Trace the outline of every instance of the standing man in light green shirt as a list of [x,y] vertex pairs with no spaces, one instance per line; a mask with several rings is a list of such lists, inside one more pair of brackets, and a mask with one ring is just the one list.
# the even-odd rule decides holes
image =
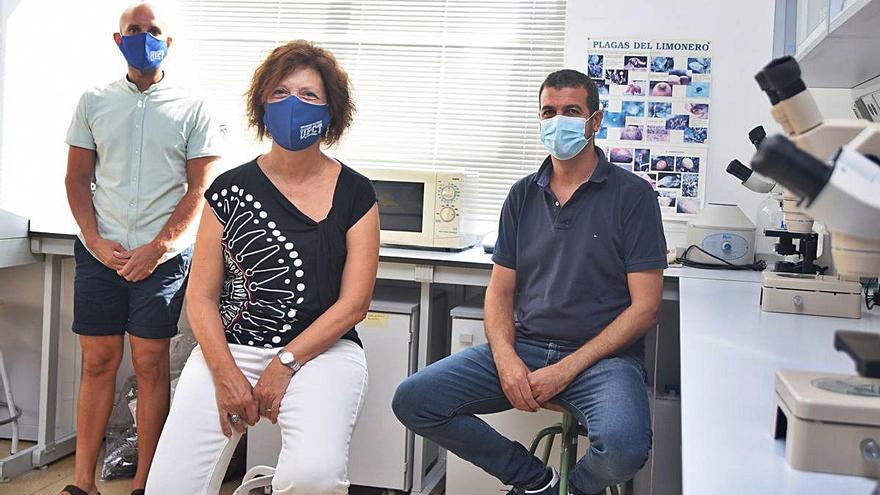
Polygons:
[[173,42],[151,5],[141,4],[126,9],[114,38],[129,66],[123,79],[85,92],[81,97],[67,135],[69,149],[66,185],[70,207],[81,231],[75,247],[74,317],[73,331],[78,334],[83,354],[83,371],[77,410],[77,439],[74,484],[64,488],[62,495],[97,494],[94,473],[115,393],[116,372],[123,356],[124,336],[128,332],[138,389],[137,427],[138,437],[138,463],[132,493],[141,495],[169,405],[169,340],[176,332],[185,288],[196,222],[203,206],[202,196],[210,180],[224,132],[209,113],[203,101],[172,85],[160,65]]

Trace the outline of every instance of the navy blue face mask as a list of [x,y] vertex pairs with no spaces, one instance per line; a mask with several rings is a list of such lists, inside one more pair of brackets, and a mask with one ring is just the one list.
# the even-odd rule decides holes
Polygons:
[[149,33],[141,33],[136,35],[126,36],[121,36],[121,41],[119,47],[128,64],[129,65],[141,71],[147,71],[157,69],[167,54],[168,49],[166,41],[158,38]]
[[280,101],[264,104],[264,123],[274,141],[280,146],[290,151],[298,151],[307,148],[321,138],[330,122],[329,106],[325,104],[311,104],[292,95]]

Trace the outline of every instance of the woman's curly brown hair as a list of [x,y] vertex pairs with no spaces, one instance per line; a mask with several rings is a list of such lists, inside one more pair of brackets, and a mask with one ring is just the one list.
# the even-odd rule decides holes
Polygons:
[[297,67],[310,67],[319,72],[323,81],[330,115],[330,122],[322,139],[323,144],[331,145],[339,141],[346,129],[350,126],[355,108],[351,95],[351,88],[348,75],[339,65],[333,54],[309,41],[295,40],[274,49],[255,71],[249,89],[246,93],[248,124],[255,129],[259,139],[271,136],[263,121],[265,111],[264,106],[272,91],[282,79]]

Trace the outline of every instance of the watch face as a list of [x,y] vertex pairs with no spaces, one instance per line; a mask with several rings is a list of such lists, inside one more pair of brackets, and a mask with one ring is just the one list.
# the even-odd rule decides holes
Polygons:
[[294,360],[292,353],[288,352],[284,352],[279,355],[279,359],[281,363],[287,365],[291,364]]

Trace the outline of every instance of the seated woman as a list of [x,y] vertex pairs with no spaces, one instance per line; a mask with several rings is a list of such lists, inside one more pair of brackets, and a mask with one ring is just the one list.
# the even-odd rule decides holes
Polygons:
[[366,316],[378,267],[379,227],[376,195],[369,180],[321,151],[320,145],[336,143],[351,122],[353,108],[348,77],[330,52],[304,41],[294,41],[275,49],[254,73],[248,95],[248,119],[259,137],[272,136],[272,150],[219,176],[205,194],[209,208],[201,217],[187,294],[188,316],[198,342],[181,375],[147,482],[146,494],[217,494],[232,453],[243,431],[263,417],[281,426],[282,447],[273,484],[274,494],[346,494],[348,489],[347,464],[349,441],[364,397],[367,381],[366,361],[354,326]]

